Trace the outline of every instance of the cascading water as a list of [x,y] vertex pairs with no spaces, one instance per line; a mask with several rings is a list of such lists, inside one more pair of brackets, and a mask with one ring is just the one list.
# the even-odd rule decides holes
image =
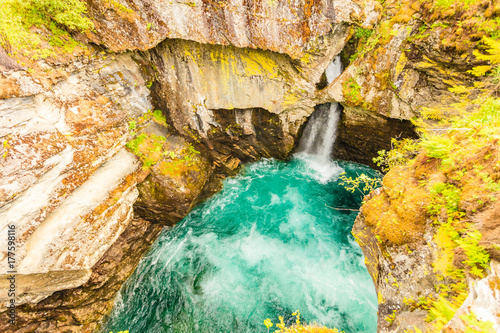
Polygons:
[[[334,142],[335,123],[327,114],[329,124],[322,130],[320,124],[308,124],[311,128],[310,133],[303,141],[304,150],[291,161],[264,160],[245,166],[239,175],[225,180],[223,190],[194,209],[189,215],[170,230],[164,231],[118,294],[113,311],[101,329],[104,333],[127,330],[131,333],[192,332],[268,332],[262,322],[269,317],[275,324],[281,315],[288,324],[295,322],[292,313],[297,309],[301,311],[303,321],[314,322],[348,332],[376,332],[377,310],[377,299],[372,281],[364,265],[362,252],[350,233],[355,218],[362,199],[359,195],[346,191],[337,180],[339,174],[345,171],[349,177],[361,172],[374,176],[376,172],[361,165],[344,162],[337,163],[327,160]],[[323,159],[325,168],[313,168],[311,162]],[[314,117],[314,122],[326,122]]]
[[[336,133],[341,111],[341,106],[337,103],[330,103],[317,106],[317,108],[310,118],[305,128],[300,142],[298,148],[298,152],[301,153],[315,156],[315,159],[322,163],[326,163],[330,160],[336,138]],[[326,73],[327,83],[329,84],[341,74],[342,68],[340,56],[336,56],[327,68]]]

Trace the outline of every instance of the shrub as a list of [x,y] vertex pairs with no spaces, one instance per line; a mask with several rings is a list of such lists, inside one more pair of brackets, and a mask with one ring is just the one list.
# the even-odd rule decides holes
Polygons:
[[384,150],[378,152],[379,157],[373,158],[373,162],[378,166],[382,168],[382,171],[386,172],[396,166],[407,165],[411,159],[412,159],[417,155],[418,151],[418,145],[416,141],[411,139],[406,138],[399,140],[392,138],[391,143],[392,149],[388,151]]
[[363,173],[355,178],[347,177],[345,173],[342,173],[339,177],[343,181],[339,183],[348,191],[353,193],[358,190],[362,196],[363,196],[369,193],[373,190],[381,186],[381,179],[376,177],[372,178]]
[[[11,55],[23,55],[35,60],[39,58],[46,58],[52,55],[57,51],[70,54],[79,43],[74,40],[65,29],[85,31],[93,29],[93,22],[83,15],[87,12],[86,2],[78,0],[3,0],[0,9],[0,43]],[[31,30],[32,26],[47,28],[50,32],[49,36],[43,35]],[[43,47],[39,47],[45,42],[49,44]]]
[[454,143],[453,140],[446,136],[440,135],[426,135],[421,142],[421,146],[426,149],[426,154],[430,157],[440,159],[446,159],[449,155]]
[[73,30],[89,30],[93,28],[93,24],[88,18],[83,16],[87,11],[86,3],[80,0],[28,0],[26,1],[19,2],[20,8],[25,16],[35,24],[47,24],[51,20],[61,25]]

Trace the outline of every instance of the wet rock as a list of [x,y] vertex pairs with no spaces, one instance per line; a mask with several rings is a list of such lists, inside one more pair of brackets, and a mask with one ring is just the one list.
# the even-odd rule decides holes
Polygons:
[[168,225],[173,225],[184,217],[195,205],[212,173],[211,162],[182,137],[168,136],[165,142],[168,154],[160,158],[151,169],[151,174],[138,186],[139,197],[134,206],[135,212],[140,216],[150,221]]
[[337,131],[338,134],[335,142],[334,153],[335,158],[345,160],[349,160],[365,164],[377,169],[377,165],[373,162],[373,158],[378,156],[377,152],[383,150],[389,151],[392,148],[390,138],[416,138],[417,136],[410,121],[391,118],[359,108],[346,106],[344,107]]
[[[214,110],[224,110],[262,108],[272,113],[280,115],[284,127],[289,126],[286,131],[294,134],[299,129],[294,123],[302,122],[312,113],[315,103],[315,83],[303,78],[287,56],[267,51],[206,45],[180,40],[167,40],[151,53],[151,59],[160,74],[157,81],[152,87],[158,105],[163,108],[177,131],[187,136],[195,135],[200,138],[207,138],[209,130],[214,126],[218,126],[214,114]],[[347,31],[345,28],[336,38],[341,41],[345,39]]]
[[[257,160],[262,157],[269,158],[273,157],[283,159],[287,157],[288,153],[292,149],[297,138],[284,131],[284,127],[278,115],[269,112],[263,109],[255,108],[255,109],[213,110],[215,123],[208,132],[208,139],[213,149],[210,152],[218,162],[217,156],[226,154],[231,151],[231,156],[244,163]],[[230,169],[235,169],[231,163],[226,166]]]

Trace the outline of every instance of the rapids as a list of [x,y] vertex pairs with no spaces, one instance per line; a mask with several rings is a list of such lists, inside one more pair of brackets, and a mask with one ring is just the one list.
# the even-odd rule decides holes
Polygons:
[[[290,324],[294,319],[291,314],[297,309],[301,311],[303,320],[337,328],[346,332],[376,332],[377,310],[377,299],[372,281],[365,267],[363,254],[350,233],[362,196],[346,191],[337,179],[342,170],[352,177],[362,172],[374,175],[374,171],[357,163],[331,162],[320,170],[310,167],[314,160],[310,157],[300,155],[289,162],[266,160],[247,165],[237,177],[225,179],[222,191],[197,207],[172,229],[164,231],[121,290],[112,313],[105,324],[102,332],[128,330],[132,333],[189,332],[268,332],[262,322],[268,317],[276,324],[278,316],[283,316]],[[328,180],[324,175],[326,171],[331,175]]]

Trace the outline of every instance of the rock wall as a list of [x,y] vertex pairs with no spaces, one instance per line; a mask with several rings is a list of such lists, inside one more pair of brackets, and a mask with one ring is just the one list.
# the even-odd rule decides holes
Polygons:
[[[344,107],[344,115],[339,129],[340,137],[336,147],[340,158],[359,160],[369,164],[378,151],[391,149],[390,142],[385,139],[387,134],[396,137],[415,137],[408,121],[418,116],[422,108],[440,106],[447,108],[458,101],[457,95],[450,92],[450,88],[472,84],[473,76],[467,72],[475,66],[485,65],[472,54],[481,45],[482,36],[495,35],[500,27],[497,21],[499,13],[497,4],[480,1],[470,6],[462,6],[460,1],[439,7],[434,1],[409,1],[383,1],[383,15],[374,30],[356,29],[343,56],[344,62],[349,64],[340,77],[319,93],[319,101],[332,99],[341,103]],[[372,140],[366,140],[367,130]]]
[[373,162],[373,158],[377,156],[378,151],[391,149],[391,143],[390,138],[417,138],[413,124],[408,120],[397,119],[359,108],[352,107],[345,105],[342,114],[338,127],[334,150],[334,157],[343,160],[349,160],[368,165],[378,170],[377,165]]
[[[234,150],[226,148],[228,139],[214,134],[226,131],[232,141],[249,141],[240,139],[252,137],[252,145],[256,151],[269,150],[262,155],[245,148],[248,152],[229,158],[232,170],[242,160],[247,161],[256,159],[262,156],[284,158],[292,149],[298,137],[299,130],[317,103],[316,86],[329,63],[345,43],[349,29],[347,25],[339,25],[317,42],[315,55],[311,55],[308,64],[298,64],[286,55],[268,51],[237,48],[230,46],[207,45],[181,40],[166,40],[151,52],[143,54],[144,60],[151,62],[158,72],[151,87],[157,107],[163,110],[175,130],[183,135],[205,144],[213,158],[221,160],[221,155],[227,155]],[[275,148],[264,147],[271,141],[258,143],[257,134],[252,123],[255,119],[251,113],[259,114],[258,118],[266,117],[270,125],[276,127],[273,131],[281,132],[279,140],[274,142]],[[265,135],[266,129],[260,125],[259,136]],[[242,128],[240,135],[227,131]],[[223,151],[217,140],[223,140],[226,147]]]
[[[482,144],[475,146],[464,139],[459,130],[447,133],[446,125],[432,130],[455,142],[457,154],[451,166],[424,150],[413,161],[412,149],[400,156],[409,160],[406,166],[395,167],[384,177],[382,187],[367,196],[352,231],[366,256],[366,264],[378,292],[379,309],[378,332],[464,332],[468,331],[499,332],[498,239],[498,192],[488,190],[489,186],[473,171],[474,165],[498,183],[497,168],[484,154],[498,156],[498,144],[494,136],[488,136]],[[382,139],[388,132],[393,137],[415,137],[407,127],[399,129],[400,125],[426,114],[428,123],[457,114],[457,105],[468,105],[466,114],[475,108],[473,101],[482,93],[471,87],[481,87],[488,96],[498,96],[498,84],[487,84],[488,77],[478,78],[471,74],[472,67],[486,65],[473,54],[484,47],[483,37],[498,38],[500,8],[496,2],[479,1],[469,4],[457,1],[445,5],[432,1],[385,1],[382,18],[374,31],[358,29],[351,40],[350,54],[344,55],[344,59],[350,58],[350,64],[338,79],[320,92],[342,103],[344,107],[343,119],[339,127],[338,156],[363,160],[368,163],[378,150],[391,148],[390,143]],[[444,187],[455,190],[456,215],[452,216],[448,208],[435,208],[439,200],[452,200],[437,189]],[[474,253],[490,263],[481,265],[470,258]],[[464,245],[465,240],[471,244],[473,239],[477,240],[472,251]],[[441,118],[430,112],[440,110]],[[478,274],[479,267],[485,271]]]
[[372,26],[378,18],[380,6],[374,1],[297,1],[260,1],[246,0],[212,1],[199,0],[189,1],[146,1],[142,0],[112,1],[95,0],[89,2],[89,16],[93,18],[96,32],[88,33],[87,37],[93,42],[101,44],[114,51],[135,50],[148,50],[167,38],[189,40],[205,44],[231,45],[240,48],[256,48],[286,54],[294,58],[301,58],[309,43],[319,36],[327,35],[336,24],[355,23],[365,26]]
[[[500,293],[498,283],[498,238],[487,231],[498,230],[499,220],[492,217],[498,212],[497,198],[483,202],[472,198],[470,185],[481,183],[478,179],[465,178],[459,186],[463,191],[460,197],[460,209],[469,211],[463,215],[474,222],[469,228],[480,230],[484,233],[479,244],[485,247],[492,261],[482,278],[468,272],[467,259],[464,250],[452,241],[444,225],[449,216],[443,210],[436,219],[429,211],[432,203],[436,200],[432,193],[433,186],[447,180],[435,160],[425,158],[422,152],[416,162],[404,167],[395,167],[384,177],[383,186],[367,196],[352,231],[365,255],[365,263],[377,290],[379,303],[378,332],[400,332],[420,330],[424,332],[438,332],[435,320],[439,320],[444,332],[466,332],[466,327],[473,326],[480,321],[490,321],[492,332],[500,329],[499,312]],[[445,318],[443,313],[451,313],[453,317]],[[466,168],[468,160],[461,167]],[[463,228],[460,233],[465,236]]]
[[[86,48],[70,54],[33,62],[29,71],[15,61],[0,47],[0,156],[0,233],[6,234],[8,225],[16,224],[17,256],[18,324],[0,326],[1,331],[91,332],[110,309],[114,295],[163,226],[175,224],[198,203],[220,189],[221,179],[236,172],[241,163],[265,157],[286,158],[295,146],[305,121],[319,104],[336,101],[344,105],[335,149],[336,157],[370,164],[377,151],[391,148],[390,137],[416,137],[410,122],[425,107],[450,104],[458,99],[447,89],[471,81],[467,70],[480,63],[471,54],[481,37],[499,28],[495,20],[500,14],[497,4],[482,0],[466,10],[435,11],[431,1],[384,1],[383,7],[376,1],[284,1],[202,1],[88,0],[89,14],[95,25],[95,31],[73,34]],[[427,328],[425,305],[417,302],[420,296],[439,298],[440,273],[432,269],[436,259],[442,257],[434,228],[425,212],[429,191],[419,187],[420,170],[405,168],[395,170],[384,178],[384,186],[367,198],[354,230],[366,256],[369,269],[379,293],[379,331],[401,331],[415,327]],[[466,302],[447,327],[463,331],[461,315],[476,311],[486,318],[493,312],[484,303],[498,304],[497,280],[498,266],[495,260],[485,279],[468,278],[470,292]],[[340,53],[350,38],[353,53],[345,72],[329,85],[325,84],[324,71],[333,58]],[[488,242],[498,244],[497,225],[482,222],[496,219],[498,209],[492,206],[473,216]],[[6,239],[0,239],[0,301],[6,304]],[[7,313],[5,307],[0,312],[2,323],[6,323]]]
[[[32,302],[21,305],[18,309],[17,316],[17,326],[10,325],[7,312],[0,313],[0,331],[9,332],[92,332],[98,325],[103,316],[110,311],[116,294],[126,280],[134,270],[143,253],[148,249],[162,229],[162,224],[153,224],[147,221],[136,218],[131,221],[113,244],[101,257],[97,263],[93,266],[92,271],[86,282],[75,288],[68,288],[54,293],[39,302]],[[53,282],[50,274],[43,274],[46,278],[44,284],[50,286]],[[6,286],[2,279],[2,289]]]
[[[132,216],[132,204],[138,195],[135,185],[140,179],[140,166],[134,155],[123,149],[128,135],[126,117],[144,113],[151,105],[149,95],[137,66],[128,55],[122,55],[112,60],[97,59],[92,62],[74,64],[76,70],[68,69],[62,79],[50,87],[45,88],[21,73],[16,72],[9,78],[24,87],[26,82],[35,88],[22,93],[27,96],[1,100],[2,159],[0,163],[1,181],[1,230],[6,234],[8,225],[16,225],[16,266],[18,274],[24,276],[17,281],[20,303],[39,299],[55,291],[80,285],[89,278],[91,268],[127,226]],[[1,273],[8,272],[6,253],[2,250]],[[48,277],[41,273],[70,272],[66,278],[54,273]],[[7,248],[7,238],[1,238],[1,245]],[[6,299],[5,289],[2,289],[2,301]]]

